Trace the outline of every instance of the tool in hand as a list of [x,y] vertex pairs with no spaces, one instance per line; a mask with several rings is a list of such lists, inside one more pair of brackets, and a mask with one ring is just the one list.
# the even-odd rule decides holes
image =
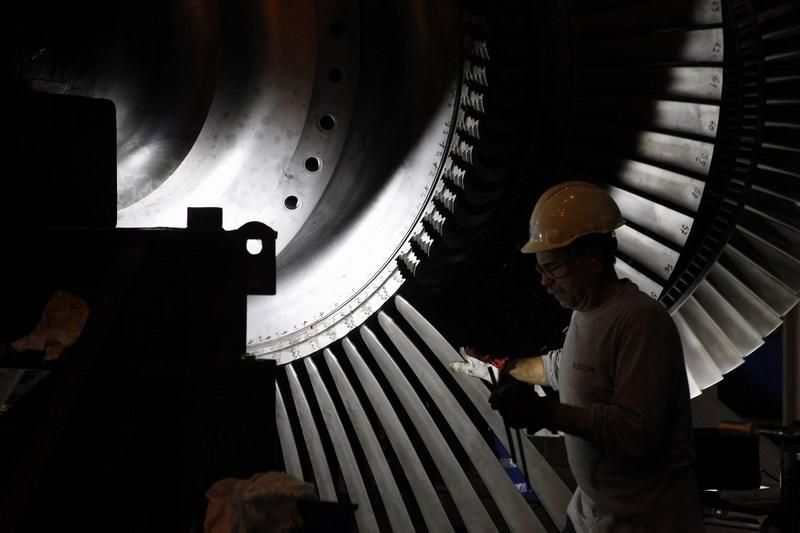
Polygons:
[[[464,347],[460,347],[459,352],[464,361],[460,362],[452,362],[448,364],[451,370],[462,374],[481,379],[490,384],[492,390],[496,390],[498,386],[499,375],[505,364],[508,358],[493,358],[486,356],[480,358],[469,355]],[[509,447],[509,453],[512,461],[515,465],[517,462],[515,446],[512,436],[511,429],[504,419],[504,426]]]
[[469,376],[481,379],[492,385],[492,389],[496,387],[500,372],[505,365],[507,358],[491,358],[488,356],[476,357],[469,355],[463,346],[458,351],[464,361],[448,363],[449,368],[453,371]]

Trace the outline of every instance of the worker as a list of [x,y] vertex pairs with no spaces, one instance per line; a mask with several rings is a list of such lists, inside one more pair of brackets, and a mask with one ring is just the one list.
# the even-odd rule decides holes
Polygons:
[[[530,220],[530,238],[521,252],[535,253],[542,286],[564,307],[573,310],[563,347],[539,356],[514,360],[507,367],[507,379],[491,394],[490,401],[511,427],[525,427],[531,433],[543,428],[563,432],[569,463],[578,486],[568,506],[565,531],[590,532],[694,532],[703,530],[702,511],[694,470],[693,432],[686,371],[679,334],[666,308],[639,290],[632,281],[618,278],[614,267],[617,244],[614,231],[625,223],[618,207],[606,190],[587,182],[568,181],[546,190],[534,207]],[[532,385],[546,385],[558,390],[560,402],[538,396]]]

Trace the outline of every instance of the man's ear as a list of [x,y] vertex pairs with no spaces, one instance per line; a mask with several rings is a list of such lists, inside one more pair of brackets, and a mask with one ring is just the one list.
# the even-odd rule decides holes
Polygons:
[[602,250],[598,247],[593,247],[587,251],[587,256],[590,262],[592,268],[592,272],[600,272],[603,268],[603,263]]

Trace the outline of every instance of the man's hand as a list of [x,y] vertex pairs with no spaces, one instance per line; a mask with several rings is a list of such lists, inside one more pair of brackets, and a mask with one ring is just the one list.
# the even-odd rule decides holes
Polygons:
[[460,347],[459,353],[464,357],[471,357],[491,365],[500,370],[504,369],[509,360],[507,357],[498,357],[483,353],[469,346]]
[[533,386],[514,380],[510,380],[499,387],[491,394],[489,401],[492,408],[499,411],[508,425],[515,428],[527,428],[529,433],[534,433],[543,428],[553,429],[554,415],[557,403],[545,398],[540,397]]

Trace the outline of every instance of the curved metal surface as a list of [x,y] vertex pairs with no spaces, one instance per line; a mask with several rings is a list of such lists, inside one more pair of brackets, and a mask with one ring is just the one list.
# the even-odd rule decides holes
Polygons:
[[378,315],[379,324],[410,366],[414,374],[426,389],[454,432],[502,513],[509,528],[513,531],[545,531],[544,527],[514,485],[509,482],[508,476],[482,436],[466,414],[458,402],[414,344],[388,315],[381,311]]
[[281,392],[279,387],[276,386],[276,424],[278,431],[286,472],[301,480],[303,476],[300,460],[297,451],[297,447],[289,421],[288,416]]
[[351,502],[358,505],[355,514],[356,523],[360,531],[378,531],[378,525],[364,481],[355,459],[352,447],[348,441],[343,427],[330,395],[320,376],[315,364],[311,358],[305,358],[304,363],[309,375],[312,387],[320,408],[324,423],[328,430],[347,490]]
[[[248,335],[251,352],[284,362],[315,351],[341,337],[369,317],[403,283],[394,261],[428,202],[442,156],[441,145],[447,142],[456,94],[453,89],[461,46],[457,11],[452,3],[399,2],[379,5],[361,4],[361,17],[374,20],[379,9],[392,14],[393,30],[362,24],[360,61],[372,67],[359,77],[354,111],[347,138],[330,183],[316,208],[278,258],[278,297],[251,298],[248,310]],[[426,36],[415,41],[405,39],[410,34]],[[398,90],[396,80],[402,79],[405,90]]]
[[691,326],[694,334],[706,350],[714,364],[721,374],[725,374],[735,368],[743,362],[743,355],[733,344],[702,306],[698,302],[692,294],[680,308],[680,314]]
[[583,68],[576,72],[576,80],[581,88],[599,91],[613,90],[623,92],[641,91],[647,93],[662,94],[673,98],[700,99],[715,101],[720,101],[722,91],[723,71],[722,66],[629,65],[627,66],[591,67]]
[[659,199],[662,204],[673,205],[690,212],[697,212],[705,185],[701,180],[633,160],[617,161],[611,163],[619,168],[619,184]]
[[693,295],[698,304],[708,315],[710,320],[722,330],[722,336],[728,339],[742,357],[751,353],[764,343],[763,338],[750,322],[742,313],[746,311],[746,307],[736,307],[729,301],[728,297],[723,295],[729,291],[720,292],[710,281],[711,274],[698,285]]
[[442,506],[438,495],[424,467],[398,417],[388,400],[385,393],[372,373],[364,363],[362,357],[350,339],[346,338],[341,343],[367,396],[377,413],[390,442],[397,455],[412,488],[413,493],[422,513],[423,519],[429,530],[446,532],[454,530]]
[[616,230],[619,250],[627,256],[632,258],[663,280],[667,280],[673,271],[680,255],[678,251],[670,248],[655,239],[636,230],[629,224]]
[[684,245],[693,225],[693,218],[661,204],[638,195],[612,186],[609,191],[621,210],[625,212],[626,219],[645,229],[662,237],[673,245],[680,247]]
[[[565,524],[567,506],[571,497],[571,492],[563,481],[546,461],[542,455],[527,438],[521,438],[516,446],[509,444],[504,423],[498,412],[491,409],[488,402],[490,390],[478,380],[458,373],[452,373],[454,378],[460,387],[467,395],[475,407],[507,450],[516,449],[525,456],[517,461],[527,466],[528,482],[552,519],[559,528]],[[436,328],[406,300],[400,296],[396,296],[394,302],[398,311],[425,343],[443,365],[463,360],[459,354]]]
[[777,315],[781,317],[788,313],[795,304],[795,297],[791,290],[787,287],[772,273],[767,265],[756,258],[750,258],[730,243],[725,247],[719,263],[748,287],[773,310]]
[[464,44],[462,8],[456,0],[434,2],[395,0],[377,3],[317,0],[250,0],[232,3],[170,1],[111,4],[99,12],[109,20],[105,26],[88,25],[98,6],[55,9],[50,13],[20,6],[7,25],[16,31],[11,68],[35,88],[112,99],[117,107],[119,157],[118,180],[120,227],[184,226],[187,206],[218,206],[224,208],[224,227],[231,229],[255,219],[276,229],[278,259],[277,296],[250,299],[248,337],[251,353],[285,362],[313,352],[351,331],[396,291],[402,281],[394,260],[409,238],[429,200],[452,128]]
[[694,396],[698,395],[701,391],[720,381],[723,376],[702,343],[680,311],[673,314],[673,318],[681,336],[687,372],[691,376],[690,384],[695,384],[696,390],[689,392]]
[[[220,6],[221,25],[218,74],[213,99],[202,129],[188,154],[161,186],[146,197],[120,211],[117,222],[122,226],[184,226],[186,206],[222,206],[226,213],[224,225],[233,229],[250,220],[259,220],[279,231],[277,250],[284,249],[307,217],[301,214],[312,209],[329,179],[336,160],[324,161],[315,176],[303,171],[304,156],[333,157],[346,134],[357,71],[357,44],[353,42],[358,33],[358,19],[348,18],[344,21],[352,31],[338,39],[329,38],[325,29],[332,21],[330,12],[321,12],[312,0],[295,2],[249,2]],[[306,127],[307,119],[315,120],[321,105],[320,94],[335,92],[341,96],[331,113],[339,112],[339,128],[324,143],[312,138]],[[318,69],[337,63],[334,59],[342,62],[340,68],[348,70],[340,90],[322,87]],[[290,193],[298,196],[301,204],[294,210],[285,208],[284,201]],[[323,147],[333,150],[332,154],[320,152]]]
[[328,461],[323,448],[318,430],[307,399],[293,367],[287,365],[286,370],[293,401],[297,410],[303,438],[308,450],[313,471],[314,481],[320,499],[327,501],[338,501]]
[[163,184],[165,180],[183,161],[203,127],[215,89],[219,67],[220,13],[215,2],[180,0],[162,2],[146,0],[138,3],[122,2],[98,5],[92,1],[72,6],[52,4],[47,7],[19,4],[9,5],[3,23],[3,34],[14,42],[4,44],[4,57],[9,63],[1,66],[12,69],[34,89],[42,91],[108,98],[114,101],[117,108],[118,182],[118,207],[124,208],[140,200]]
[[403,407],[422,437],[454,500],[459,513],[462,517],[465,527],[470,531],[496,531],[497,529],[462,468],[428,411],[396,363],[374,333],[363,325],[360,329],[363,340],[402,403]]
[[410,531],[414,529],[411,519],[405,506],[399,504],[402,500],[401,494],[376,435],[368,420],[352,386],[346,377],[331,349],[326,349],[323,353],[335,383],[339,395],[342,399],[346,410],[358,437],[359,442],[364,451],[368,463],[373,474],[391,525],[392,529],[396,531]]
[[[701,0],[647,5],[637,2],[606,8],[588,1],[571,5],[575,47],[575,104],[568,147],[574,158],[569,167],[607,183],[630,226],[618,230],[619,251],[618,274],[633,279],[644,291],[668,304],[681,333],[693,397],[741,363],[780,322],[779,318],[797,303],[797,274],[800,269],[796,208],[786,197],[786,170],[791,168],[792,136],[784,135],[791,123],[777,117],[790,106],[784,91],[775,99],[762,99],[762,86],[768,93],[790,78],[776,76],[771,84],[769,70],[774,63],[786,75],[785,62],[794,47],[779,28],[759,35],[749,7],[735,0],[719,2]],[[759,16],[761,24],[780,26],[781,13],[793,8],[779,7]],[[759,171],[766,180],[754,179]]]
[[723,294],[725,298],[746,320],[748,327],[742,329],[747,332],[750,327],[762,338],[766,337],[782,324],[780,316],[765,303],[762,298],[752,291],[745,282],[732,274],[720,263],[715,263],[706,280],[710,285]]
[[[755,166],[764,178],[749,192],[749,176],[742,167],[733,169],[728,187],[742,192],[743,213],[723,222],[737,224],[719,257],[690,237],[698,233],[719,231],[703,200],[719,194],[720,177],[712,162],[736,156],[736,150],[749,150],[756,138],[736,139],[720,126],[731,120],[730,98],[724,98],[723,78],[728,96],[740,88],[736,70],[723,72],[722,60],[737,61],[742,39],[749,39],[746,24],[738,26],[743,35],[724,39],[721,3],[701,0],[659,5],[651,11],[637,4],[608,9],[573,2],[575,106],[567,142],[569,172],[605,181],[630,224],[618,232],[621,256],[616,265],[619,275],[630,278],[655,299],[667,288],[684,292],[672,310],[684,347],[691,396],[718,382],[763,342],[763,338],[780,325],[781,318],[797,301],[798,244],[796,199],[790,190],[797,175],[791,143],[779,134],[792,124],[774,117],[764,122],[766,132],[773,135],[763,146],[764,159]],[[424,408],[404,372],[414,374],[456,430],[460,444],[473,450],[474,428],[420,350],[385,313],[378,313],[378,322],[410,369],[400,368],[374,332],[362,327],[362,338],[411,417],[424,416]],[[400,254],[412,275],[440,250],[448,216],[458,212],[456,203],[479,151],[476,142],[482,134],[479,120],[459,110],[448,158],[442,168],[447,182],[434,185],[435,209],[428,207],[412,241],[412,248]],[[447,341],[406,301],[399,297],[395,302],[400,313],[442,363],[458,357]],[[554,522],[562,520],[567,495],[559,489],[547,466],[535,472],[531,480]],[[477,112],[485,111],[488,101],[479,86],[486,85],[488,68],[479,61],[465,69],[465,78],[478,85],[463,88],[461,101]],[[457,385],[505,445],[510,446],[493,413],[486,411],[486,390],[456,377]],[[694,254],[708,266],[707,277],[688,285],[675,285],[675,275],[684,254]],[[758,136],[753,125],[759,114],[748,97],[740,134]],[[434,421],[415,418],[416,430],[443,448],[436,452],[451,456],[444,443],[432,436]],[[352,342],[345,341],[344,346],[362,381],[369,373]],[[491,478],[496,503],[500,506],[510,482],[497,476]],[[792,50],[764,55],[766,63],[778,64],[785,73],[785,58],[792,56]],[[477,468],[495,468],[492,457],[470,457]],[[505,509],[504,518],[520,528],[530,517],[515,522],[514,510]],[[402,423],[395,419],[393,442],[403,439]],[[777,88],[789,79],[775,75],[766,82]],[[451,461],[447,475],[457,480],[462,474]],[[775,108],[797,105],[779,98],[772,101]],[[771,43],[784,35],[777,30],[763,37]],[[476,56],[489,60],[489,50],[479,46]],[[734,12],[739,4],[730,1],[725,7]],[[387,402],[385,397],[373,396],[372,403]],[[537,465],[535,452],[530,463]]]
[[[370,327],[359,330],[368,350],[361,354],[349,338],[342,347],[405,472],[427,528],[433,531],[454,530],[437,489],[448,493],[469,530],[489,532],[498,528],[409,379],[420,379],[440,403],[512,530],[541,525],[505,476],[461,406],[408,337],[384,314],[374,317],[408,277],[441,279],[459,255],[473,253],[469,243],[506,198],[512,165],[524,150],[509,139],[531,137],[521,113],[538,95],[528,87],[533,21],[530,2],[476,3],[480,15],[468,14],[458,1],[253,0],[231,3],[178,0],[107,6],[119,35],[89,28],[83,7],[56,8],[40,29],[32,7],[24,8],[13,65],[34,88],[112,98],[118,106],[120,225],[133,226],[183,225],[186,206],[222,205],[227,228],[255,219],[278,230],[278,296],[250,298],[247,339],[252,353],[284,362],[291,396],[277,391],[278,421],[287,469],[302,476],[300,454],[307,452],[321,498],[336,500],[336,487],[329,463],[342,465],[349,492],[365,503],[371,497],[334,405],[338,394],[380,485],[392,528],[407,529],[409,518],[394,483],[370,423],[359,411],[358,397],[332,350],[324,354],[336,388],[327,389],[316,362],[303,362],[314,391],[308,399],[292,362],[332,344],[371,318],[384,328],[393,346],[385,345]],[[615,269],[657,300],[668,294],[683,342],[692,397],[714,383],[756,348],[798,301],[800,260],[796,182],[798,177],[797,106],[798,70],[791,4],[758,14],[758,27],[747,23],[740,0],[688,0],[623,3],[577,0],[564,5],[568,55],[571,107],[562,118],[569,123],[555,166],[606,183],[631,224],[618,232],[621,255]],[[535,474],[531,480],[553,521],[564,520],[565,491],[526,441]],[[419,454],[381,385],[387,381],[424,441],[448,490],[435,488]],[[435,329],[398,298],[397,308],[441,362],[455,354]],[[456,380],[502,442],[496,415],[486,411],[485,391]],[[724,229],[705,211],[715,198],[729,210]],[[676,275],[690,256],[696,257],[692,284]],[[328,458],[319,433],[327,429],[337,446]],[[717,251],[693,236],[722,235]],[[380,383],[363,359],[371,354],[383,374]],[[376,529],[375,517],[365,510],[360,528]],[[395,350],[412,369],[408,376],[393,358]],[[309,399],[322,407],[326,420],[316,420]],[[714,165],[727,159],[742,165],[718,169]],[[736,123],[738,139],[722,125]],[[302,435],[292,435],[292,416]],[[305,440],[305,452],[292,446]]]

